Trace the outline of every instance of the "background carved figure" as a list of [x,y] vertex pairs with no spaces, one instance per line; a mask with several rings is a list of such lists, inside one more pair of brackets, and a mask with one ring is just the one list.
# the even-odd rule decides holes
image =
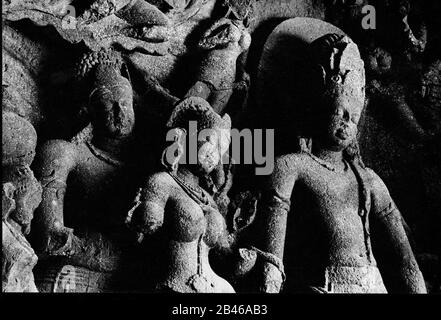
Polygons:
[[36,171],[43,186],[43,200],[36,221],[36,243],[40,243],[40,251],[44,257],[39,265],[37,281],[42,291],[54,291],[97,292],[118,290],[119,286],[131,285],[130,280],[122,285],[118,283],[118,276],[124,277],[124,268],[123,249],[131,246],[123,221],[124,207],[130,196],[130,156],[135,120],[134,116],[132,88],[129,80],[121,75],[122,64],[121,57],[116,52],[103,50],[87,55],[79,64],[79,76],[89,87],[89,103],[87,107],[90,124],[70,141],[58,140],[48,140],[39,150]]
[[37,141],[37,137],[34,127],[26,120],[12,112],[2,112],[2,292],[38,292],[34,282],[33,268],[37,262],[37,257],[26,237],[29,233],[34,212],[40,203],[42,190],[40,184],[36,179],[30,167],[35,155],[35,149]]
[[[310,229],[318,243],[305,243],[305,247],[321,244],[335,259],[328,264],[308,256],[312,271],[336,265],[325,272],[329,285],[321,291],[423,291],[421,269],[428,293],[441,293],[441,179],[440,144],[441,0],[3,0],[2,5],[2,88],[3,146],[3,238],[3,291],[81,292],[151,292],[169,276],[171,291],[234,291],[238,292],[277,291],[285,280],[285,291],[300,290],[292,275],[300,259],[284,254],[285,266],[279,252],[283,230],[273,239],[267,231],[278,225],[264,226],[262,206],[272,207],[270,188],[294,172],[300,173],[293,188],[285,251],[296,250],[296,241],[307,231],[299,227],[308,204],[315,203],[323,211],[336,213]],[[201,145],[206,158],[200,161],[200,168],[172,161],[165,169],[161,159],[170,117],[197,105],[215,120],[230,115],[232,129],[252,131],[251,140],[242,136],[240,148],[243,158],[218,162],[213,140]],[[332,145],[332,124],[332,107],[339,118],[342,105],[357,123],[358,144],[351,143],[335,166],[316,158],[320,140]],[[256,129],[274,133],[274,147],[264,134],[260,148],[271,168],[277,155],[278,168],[269,179],[259,176],[258,140]],[[206,214],[177,183],[182,179],[197,187],[194,191],[203,195],[208,204]],[[336,36],[327,38],[321,58],[306,45],[328,33],[350,37],[359,49]],[[384,257],[377,240],[392,235],[402,249]],[[362,77],[354,76],[361,65],[358,50],[366,68],[366,101],[362,109]],[[311,200],[304,196],[307,183],[324,182]],[[344,88],[326,91],[327,104],[319,99],[332,79]],[[194,272],[197,243],[201,244],[202,270]],[[180,261],[191,261],[190,266],[176,266],[175,252],[183,257],[187,251],[191,253]],[[344,210],[355,212],[365,203],[369,213],[349,214],[338,220]],[[387,203],[391,213],[383,219],[374,219]],[[160,201],[168,197],[163,210],[145,200]],[[124,223],[130,210],[132,217],[134,232]],[[172,128],[178,143],[183,131],[179,126]],[[347,185],[359,189],[359,194],[344,192]],[[402,277],[388,276],[393,270],[402,270]],[[402,251],[410,256],[398,267]],[[348,75],[336,73],[344,69],[351,70]],[[184,206],[170,209],[171,202]],[[262,274],[267,274],[266,284],[262,284]],[[34,149],[39,150],[31,166]],[[193,284],[183,281],[192,275]],[[401,279],[415,279],[414,285]],[[390,227],[392,232],[377,233]]]

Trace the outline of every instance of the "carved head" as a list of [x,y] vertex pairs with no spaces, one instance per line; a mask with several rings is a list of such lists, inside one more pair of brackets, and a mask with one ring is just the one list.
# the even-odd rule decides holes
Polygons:
[[133,106],[133,91],[130,81],[122,75],[122,60],[119,54],[114,50],[103,50],[85,55],[79,65],[79,75],[83,78],[88,78],[91,85],[89,96],[88,112],[93,128],[94,134],[100,135],[113,138],[122,138],[128,136],[132,133],[134,127],[135,121]]
[[314,119],[313,140],[319,140],[321,145],[335,151],[343,151],[357,141],[357,127],[365,102],[365,77],[364,64],[357,47],[348,37],[334,34],[328,34],[312,42],[310,46],[312,61],[312,78],[315,98],[311,96],[312,102],[311,115]]
[[133,106],[133,95],[132,88],[129,81],[123,77],[113,68],[104,66],[98,66],[96,73],[95,90],[90,94],[89,107],[89,113],[94,130],[94,133],[115,138],[130,136],[133,130],[135,121]]
[[[174,157],[167,156],[167,148],[163,155],[163,164],[167,166],[175,166],[184,154],[185,139],[187,134],[189,135],[188,139],[195,139],[197,142],[197,165],[189,165],[195,173],[208,174],[219,164],[223,156],[228,149],[230,142],[231,119],[227,114],[222,117],[214,111],[207,101],[198,97],[191,97],[184,100],[177,105],[167,123],[167,128],[174,131],[178,137],[176,140],[182,147],[182,152]],[[191,130],[190,122],[197,125],[197,130]],[[188,153],[193,151],[187,147],[185,151]]]

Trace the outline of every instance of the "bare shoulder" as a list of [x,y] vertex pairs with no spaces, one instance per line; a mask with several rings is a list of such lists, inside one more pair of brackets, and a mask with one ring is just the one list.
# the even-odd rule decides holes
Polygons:
[[386,186],[384,182],[377,173],[373,170],[369,168],[366,168],[367,174],[368,172],[368,177],[370,184],[372,188],[372,192],[376,193],[378,192],[382,193],[383,192],[388,192],[387,186]]
[[298,153],[291,153],[293,154],[288,154],[277,157],[275,160],[274,170],[273,175],[281,176],[293,176],[297,177],[297,176],[306,162],[307,159],[304,154]]
[[374,170],[367,168],[367,170],[371,194],[373,205],[379,210],[381,210],[389,205],[392,201],[388,188],[384,182]]
[[39,166],[48,166],[52,167],[54,166],[58,167],[62,166],[69,167],[73,167],[77,160],[78,153],[77,146],[70,142],[63,140],[57,139],[46,141],[39,149],[37,155]]
[[266,187],[271,189],[284,190],[291,190],[294,184],[298,177],[301,166],[302,160],[302,155],[298,154],[287,154],[282,156],[276,157],[273,171],[266,181]]
[[275,158],[275,168],[277,168],[282,171],[291,172],[298,171],[302,164],[307,160],[304,154],[300,153],[293,153],[284,155]]
[[143,185],[144,193],[153,196],[162,198],[170,193],[172,186],[173,181],[170,175],[164,171],[154,173],[148,176]]

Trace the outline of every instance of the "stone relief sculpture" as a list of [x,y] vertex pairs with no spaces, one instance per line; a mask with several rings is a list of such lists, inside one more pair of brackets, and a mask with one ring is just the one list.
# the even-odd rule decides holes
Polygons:
[[[275,170],[263,187],[265,191],[256,218],[260,220],[261,231],[264,235],[258,247],[279,259],[284,259],[286,278],[284,290],[291,292],[333,292],[337,293],[372,292],[406,292],[419,293],[426,292],[424,281],[406,235],[400,214],[382,180],[371,170],[365,167],[359,155],[357,140],[357,126],[363,109],[365,96],[365,78],[364,65],[356,45],[347,37],[337,34],[327,34],[311,39],[311,35],[295,21],[291,19],[277,28],[291,31],[291,36],[304,40],[310,59],[304,72],[309,72],[308,90],[302,83],[294,85],[295,92],[305,97],[315,91],[316,98],[304,99],[304,118],[311,125],[300,130],[300,152],[280,156],[276,161]],[[282,289],[283,273],[276,263],[264,263],[261,289],[265,292],[278,292]]]
[[95,50],[103,46],[116,42],[130,50],[135,47],[144,45],[143,49],[149,52],[157,51],[149,45],[150,40],[160,41],[162,37],[157,38],[150,34],[161,33],[155,30],[159,27],[164,27],[168,25],[168,19],[160,10],[145,1],[120,0],[97,0],[92,3],[81,12],[77,12],[77,8],[85,7],[76,1],[32,1],[23,3],[18,1],[12,1],[5,4],[3,14],[7,19],[14,20],[28,18],[41,25],[51,25],[55,27],[62,37],[71,42],[85,41],[86,45]]
[[[213,110],[205,100],[195,97],[189,97],[176,106],[166,126],[175,131],[175,140],[179,145],[172,145],[164,150],[162,162],[166,169],[149,177],[139,196],[137,205],[129,212],[128,221],[129,225],[140,233],[149,235],[161,231],[166,236],[163,241],[167,241],[167,250],[164,256],[166,263],[162,273],[157,280],[156,290],[163,291],[171,290],[177,292],[235,292],[231,285],[214,273],[208,260],[208,253],[211,247],[219,245],[226,241],[226,231],[224,219],[210,195],[199,184],[199,179],[208,174],[215,168],[228,147],[230,139],[225,135],[231,127],[231,121],[228,115],[221,117]],[[198,157],[197,164],[191,165],[178,164],[183,155],[184,149],[185,129],[191,120],[199,122],[198,130],[212,129],[210,135],[204,140],[198,142]],[[172,151],[168,148],[178,148]]]
[[37,139],[36,131],[28,121],[12,112],[2,112],[2,216],[2,292],[38,292],[34,282],[34,277],[32,271],[38,259],[26,237],[29,234],[34,211],[41,202],[41,186],[34,176],[30,166],[34,158]]
[[[440,151],[439,103],[441,44],[438,33],[441,6],[436,2],[358,0],[354,1],[290,0],[7,0],[2,1],[3,35],[2,119],[3,127],[2,292],[188,292],[199,293],[244,292],[338,292],[353,293],[400,292],[415,293],[440,292]],[[219,160],[227,153],[231,128],[275,129],[276,166],[270,177],[257,177],[247,165]],[[198,121],[198,131],[210,129],[206,140],[198,142],[199,159],[196,165],[183,162],[189,120]],[[361,23],[366,4],[377,8],[377,30],[366,30]],[[166,131],[174,140],[164,147]]]
[[199,96],[205,98],[217,113],[222,113],[234,91],[234,85],[237,89],[240,85],[247,90],[249,83],[248,75],[242,71],[241,74],[242,79],[236,81],[237,74],[236,69],[237,60],[240,55],[249,48],[251,40],[250,35],[240,20],[232,20],[223,18],[213,24],[204,34],[199,43],[200,48],[206,50],[210,50],[202,61],[197,76],[197,82],[187,94],[187,96]]
[[[118,53],[110,50],[103,50],[86,55],[79,64],[79,76],[87,80],[90,86],[88,112],[91,124],[70,141],[58,140],[49,140],[39,149],[36,171],[43,187],[43,198],[38,216],[38,235],[41,245],[41,250],[53,261],[50,266],[41,270],[41,290],[88,292],[111,290],[112,277],[119,269],[122,255],[121,248],[127,246],[128,241],[124,236],[124,228],[119,216],[124,209],[125,189],[127,185],[130,149],[135,122],[133,107],[132,87],[128,79],[121,75],[122,61]],[[57,272],[56,268],[61,269],[58,276],[47,283],[50,272]],[[69,281],[59,276],[70,271],[72,277]]]

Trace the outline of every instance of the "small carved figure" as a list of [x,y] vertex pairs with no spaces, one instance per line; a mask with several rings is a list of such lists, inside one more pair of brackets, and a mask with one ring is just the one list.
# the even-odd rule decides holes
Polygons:
[[[410,139],[417,143],[421,143],[430,139],[430,135],[425,131],[415,115],[414,108],[410,103],[412,94],[415,94],[416,89],[415,85],[419,70],[416,65],[410,66],[408,63],[400,64],[396,61],[400,59],[393,59],[392,55],[387,51],[380,47],[377,47],[367,50],[366,59],[366,68],[368,81],[366,90],[371,105],[374,106],[379,104],[384,105],[382,112],[387,113],[396,117]],[[384,116],[383,119],[388,119],[388,116]]]
[[34,282],[33,268],[37,262],[37,257],[25,236],[29,234],[34,211],[41,202],[42,189],[29,166],[33,161],[37,139],[36,131],[28,121],[12,112],[2,112],[2,198],[2,292],[38,292]]
[[[176,292],[235,292],[230,284],[216,274],[211,268],[208,258],[209,250],[217,246],[224,246],[228,242],[224,217],[220,214],[213,199],[200,185],[200,180],[216,167],[229,145],[229,131],[231,124],[229,116],[219,116],[206,101],[198,97],[191,97],[184,100],[176,106],[167,124],[167,128],[173,131],[175,142],[164,150],[162,162],[166,170],[151,175],[138,195],[136,204],[129,212],[127,221],[130,227],[140,233],[141,238],[145,235],[162,234],[166,247],[163,258],[165,267],[161,267],[160,275],[156,279],[156,291],[170,290]],[[208,134],[197,143],[197,164],[182,164],[186,131],[189,126],[189,121],[197,121],[198,128],[197,135],[204,130]]]
[[[116,290],[110,283],[115,279],[115,273],[120,271],[123,248],[129,246],[130,240],[126,237],[123,212],[130,193],[128,186],[131,149],[135,122],[133,106],[133,96],[131,82],[121,75],[122,64],[121,57],[114,51],[101,50],[86,55],[79,65],[78,75],[89,85],[89,103],[87,107],[90,124],[70,141],[58,140],[46,141],[39,151],[36,170],[43,186],[43,199],[38,216],[38,233],[40,250],[48,263],[46,267],[43,263],[39,269],[42,281],[41,290],[88,292]],[[55,283],[44,283],[55,269],[57,276]],[[70,276],[64,275],[69,271]]]
[[198,96],[208,101],[212,107],[217,113],[222,114],[230,99],[235,89],[244,90],[248,90],[249,80],[248,74],[242,69],[237,70],[238,57],[249,48],[251,41],[251,36],[240,20],[231,20],[226,18],[222,18],[214,23],[211,27],[207,29],[199,43],[199,47],[204,50],[208,51],[200,65],[197,76],[197,81],[187,93],[186,97]]
[[428,36],[426,23],[423,16],[424,16],[416,2],[409,0],[400,0],[389,4],[390,15],[388,17],[389,28],[385,29],[388,31],[389,40],[396,51],[393,52],[401,55],[410,61],[425,51],[427,43],[427,36]]
[[[357,47],[346,35],[326,34],[314,39],[305,37],[304,30],[292,30],[293,35],[306,40],[308,59],[304,59],[304,71],[309,70],[309,80],[294,85],[293,94],[300,94],[304,99],[305,116],[310,125],[302,128],[300,142],[301,151],[276,158],[275,170],[264,185],[256,219],[262,230],[262,237],[256,245],[274,259],[263,264],[263,279],[260,290],[267,292],[280,292],[286,271],[285,292],[374,293],[397,292],[426,293],[424,281],[404,230],[402,218],[382,180],[370,169],[365,167],[359,155],[357,139],[357,126],[363,109],[365,97],[365,70]],[[283,258],[285,270],[280,266]]]

